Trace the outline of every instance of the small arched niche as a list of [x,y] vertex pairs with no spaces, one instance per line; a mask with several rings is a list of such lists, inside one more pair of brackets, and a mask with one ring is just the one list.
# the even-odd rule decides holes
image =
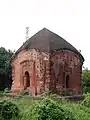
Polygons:
[[30,76],[28,71],[26,71],[25,74],[25,86],[26,88],[30,86]]

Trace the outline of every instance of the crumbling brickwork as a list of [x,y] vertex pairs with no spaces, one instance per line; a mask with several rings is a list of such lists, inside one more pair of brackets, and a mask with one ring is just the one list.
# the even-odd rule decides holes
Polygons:
[[30,49],[32,50],[25,50],[19,53],[12,62],[12,75],[13,80],[12,91],[17,92],[17,93],[23,91],[25,88],[25,73],[26,71],[29,73],[30,85],[31,86],[27,87],[28,91],[33,95],[39,95],[44,92],[47,91],[53,91],[57,93],[58,94],[62,94],[66,91],[69,91],[73,93],[71,94],[81,94],[81,78],[82,66],[79,55],[78,55],[75,53],[67,50],[63,51],[54,52],[53,54],[50,54],[38,51],[34,49]]
[[81,94],[82,92],[81,80],[82,78],[81,79],[82,71],[82,64],[80,58],[81,57],[77,54],[71,51],[65,50],[57,52],[56,52],[52,55],[51,56],[51,78],[52,76],[51,80],[52,84],[51,88],[55,90],[57,90],[55,91],[59,94],[64,94],[64,92],[71,92],[71,94]]
[[30,93],[34,95],[37,95],[38,93],[38,95],[43,92],[44,92],[45,89],[48,89],[49,83],[46,84],[48,85],[44,85],[46,81],[47,82],[50,82],[45,80],[49,77],[50,79],[50,76],[48,75],[50,75],[48,71],[49,71],[49,54],[47,54],[43,52],[36,51],[35,49],[30,49],[32,50],[25,50],[19,53],[14,59],[13,61],[12,59],[12,74],[13,78],[12,76],[13,82],[12,87],[12,91],[20,92],[20,91],[24,90],[25,85],[24,84],[24,79],[26,70],[29,74],[30,78],[30,87],[28,87]]

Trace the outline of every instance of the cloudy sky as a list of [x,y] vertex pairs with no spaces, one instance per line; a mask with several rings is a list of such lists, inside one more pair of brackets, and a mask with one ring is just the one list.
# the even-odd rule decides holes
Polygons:
[[81,50],[82,55],[84,56],[85,60],[84,66],[89,68],[90,69],[90,26],[90,0],[0,0],[0,46],[2,46],[6,48],[6,49],[17,50],[22,44],[25,40],[26,27],[28,26],[29,28],[29,37],[30,37],[44,27],[45,27],[58,34],[69,42],[73,45],[79,50]]

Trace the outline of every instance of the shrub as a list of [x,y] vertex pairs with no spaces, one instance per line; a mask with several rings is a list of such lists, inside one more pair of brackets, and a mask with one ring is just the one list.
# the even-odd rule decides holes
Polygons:
[[7,88],[3,89],[5,90],[0,90],[0,94],[2,94],[9,93],[9,89]]
[[41,96],[42,97],[44,97],[47,98],[45,97],[50,98],[55,98],[59,96],[51,91],[46,91],[42,93]]
[[75,119],[71,111],[70,111],[64,107],[59,105],[58,103],[50,99],[46,99],[44,100],[40,103],[40,104],[36,106],[36,110],[35,111],[37,114],[37,119],[40,120],[75,120]]
[[7,88],[5,88],[4,91],[4,93],[9,93],[9,89]]
[[6,100],[4,100],[0,102],[0,120],[12,120],[13,118],[13,120],[19,116],[19,110],[17,106],[13,103]]
[[81,104],[87,107],[90,107],[90,93],[87,93],[85,96],[84,100],[81,102]]
[[3,91],[0,90],[0,94],[3,94]]

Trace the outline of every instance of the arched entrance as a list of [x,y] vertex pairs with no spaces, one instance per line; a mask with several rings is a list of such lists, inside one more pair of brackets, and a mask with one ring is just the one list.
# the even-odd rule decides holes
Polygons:
[[66,78],[66,88],[68,89],[70,86],[70,82],[69,84],[70,80],[69,75],[67,75]]
[[24,89],[25,89],[30,86],[30,79],[29,72],[27,71],[25,72],[24,81]]

